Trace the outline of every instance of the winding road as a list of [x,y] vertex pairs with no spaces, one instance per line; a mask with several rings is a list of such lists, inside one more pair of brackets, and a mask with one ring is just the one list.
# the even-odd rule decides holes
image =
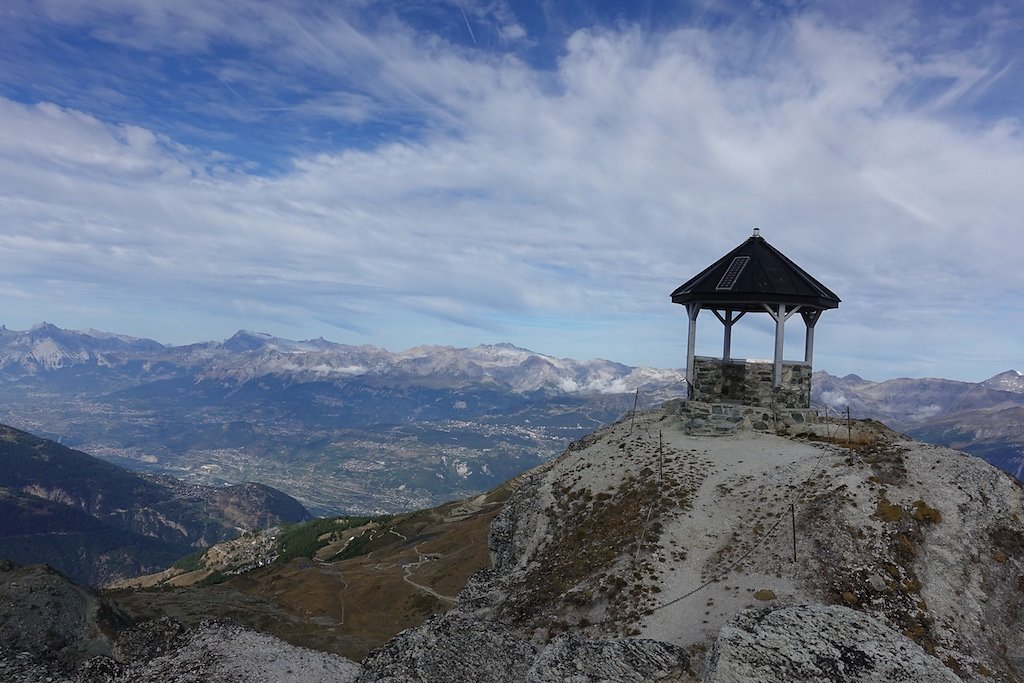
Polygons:
[[[412,571],[416,568],[422,565],[442,557],[440,554],[434,553],[428,555],[423,553],[419,550],[419,543],[413,547],[418,556],[417,562],[403,563],[402,566],[404,571],[403,580],[407,583],[418,589],[431,595],[440,600],[455,603],[457,600],[453,597],[442,595],[431,588],[418,583],[411,579]],[[388,530],[405,541],[409,540],[406,536],[393,529]]]

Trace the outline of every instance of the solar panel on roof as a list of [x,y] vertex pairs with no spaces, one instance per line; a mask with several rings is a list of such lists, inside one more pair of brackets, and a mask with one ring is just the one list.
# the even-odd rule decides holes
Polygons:
[[750,256],[736,256],[732,261],[716,287],[716,290],[731,290],[736,283],[743,270],[750,260]]

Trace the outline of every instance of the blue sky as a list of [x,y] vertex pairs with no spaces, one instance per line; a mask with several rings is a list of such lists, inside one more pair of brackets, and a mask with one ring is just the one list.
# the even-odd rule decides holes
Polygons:
[[[607,2],[180,0],[7,0],[0,14],[0,289],[5,295],[0,321],[17,330],[43,320],[72,328],[92,327],[175,343],[227,337],[239,328],[397,349],[428,343],[460,345],[505,341],[553,355],[679,368],[685,348],[685,314],[668,293],[761,227],[763,236],[839,294],[844,304],[823,316],[816,335],[816,368],[874,378],[929,375],[978,380],[1024,364],[1023,190],[1024,12],[1019,2]],[[752,316],[736,326],[734,354],[767,358],[773,348],[767,316]],[[720,324],[701,316],[698,352],[713,353],[721,346]],[[796,317],[787,326],[787,357],[801,357],[802,325]]]

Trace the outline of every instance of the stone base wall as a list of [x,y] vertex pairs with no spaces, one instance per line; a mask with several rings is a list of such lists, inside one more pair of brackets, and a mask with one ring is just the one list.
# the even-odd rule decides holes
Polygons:
[[824,424],[815,410],[799,408],[772,408],[726,403],[707,403],[693,400],[673,399],[663,404],[663,409],[667,414],[679,416],[685,432],[697,435],[725,435],[745,430],[795,435],[806,434],[821,434],[823,428],[828,435],[828,425]]
[[810,408],[811,366],[804,363],[783,363],[781,387],[773,388],[772,377],[773,365],[771,361],[725,360],[713,358],[697,357],[695,362],[692,399],[710,403],[727,402],[755,406],[804,409]]

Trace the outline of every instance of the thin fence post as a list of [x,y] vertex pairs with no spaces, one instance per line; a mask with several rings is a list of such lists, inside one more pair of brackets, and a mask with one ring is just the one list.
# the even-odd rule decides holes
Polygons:
[[659,430],[659,445],[658,449],[659,459],[659,482],[663,480],[663,466],[664,462],[663,451],[663,435],[662,430]]
[[637,388],[635,396],[634,404],[631,416],[631,423],[629,433],[630,436],[633,430],[635,419],[639,395],[639,388]]
[[791,512],[792,534],[793,558],[793,562],[796,563],[797,561],[796,528],[795,521],[795,504],[791,502]]
[[851,412],[849,404],[847,406],[847,416],[848,438],[848,446],[852,446],[852,431]]

